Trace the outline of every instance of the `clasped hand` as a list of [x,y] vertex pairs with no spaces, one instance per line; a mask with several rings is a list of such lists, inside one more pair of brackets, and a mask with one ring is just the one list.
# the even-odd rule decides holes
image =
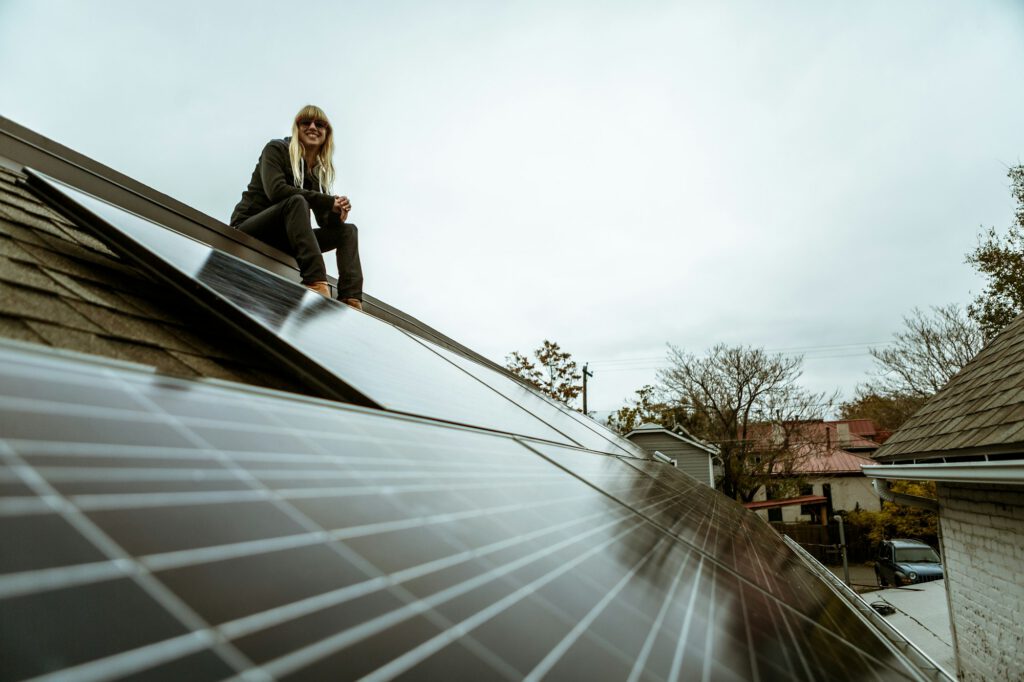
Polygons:
[[351,203],[347,197],[343,196],[335,196],[332,211],[339,214],[342,221],[346,219],[348,214],[351,209]]

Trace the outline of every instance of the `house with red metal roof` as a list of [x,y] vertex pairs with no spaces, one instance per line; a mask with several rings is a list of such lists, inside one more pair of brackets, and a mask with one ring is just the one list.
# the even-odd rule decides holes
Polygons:
[[[762,489],[748,506],[769,520],[782,522],[819,521],[823,509],[829,519],[838,510],[852,511],[857,509],[880,510],[880,499],[860,467],[874,463],[871,454],[881,446],[875,438],[888,435],[878,430],[872,420],[866,419],[824,421],[801,425],[801,442],[793,446],[793,457],[775,474],[780,484]],[[795,492],[787,482],[799,484],[799,490]]]

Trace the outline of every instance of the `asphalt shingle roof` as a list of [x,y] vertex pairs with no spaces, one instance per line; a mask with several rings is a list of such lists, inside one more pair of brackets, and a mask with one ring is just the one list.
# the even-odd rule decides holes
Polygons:
[[886,442],[875,454],[875,459],[887,461],[979,454],[998,454],[1024,451],[1024,316],[1020,316],[1009,325],[957,374]]
[[195,307],[186,308],[140,272],[125,263],[98,240],[49,209],[17,183],[20,175],[0,166],[0,336],[28,342],[149,365],[163,373],[186,378],[214,378],[302,393],[302,387],[277,369],[259,351],[232,337],[224,328],[214,323],[197,324]]

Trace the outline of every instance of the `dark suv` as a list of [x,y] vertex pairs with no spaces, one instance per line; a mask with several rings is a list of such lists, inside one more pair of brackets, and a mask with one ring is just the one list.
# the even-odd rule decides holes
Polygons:
[[943,578],[943,570],[940,559],[936,551],[924,542],[907,539],[894,539],[885,541],[881,544],[875,566],[875,571],[878,582],[883,587],[891,585],[899,586],[941,579]]

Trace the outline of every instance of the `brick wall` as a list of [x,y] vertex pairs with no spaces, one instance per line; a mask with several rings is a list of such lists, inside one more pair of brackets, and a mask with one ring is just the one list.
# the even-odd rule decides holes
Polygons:
[[956,484],[938,484],[943,555],[951,616],[961,679],[969,681],[1016,680],[1024,678],[1024,535],[1024,487]]

